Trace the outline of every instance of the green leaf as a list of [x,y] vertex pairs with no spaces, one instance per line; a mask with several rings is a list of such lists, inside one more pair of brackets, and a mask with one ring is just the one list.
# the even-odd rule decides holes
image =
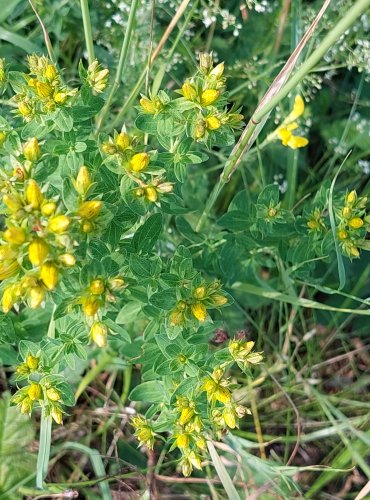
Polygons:
[[73,127],[73,119],[71,114],[67,110],[63,108],[59,108],[54,114],[53,119],[56,126],[57,130],[64,132],[69,132]]
[[162,231],[162,227],[163,223],[162,218],[162,214],[158,213],[148,218],[144,224],[137,230],[132,240],[132,246],[134,251],[141,254],[148,254],[152,249],[159,237]]
[[166,397],[166,393],[162,382],[158,381],[147,381],[135,387],[130,393],[129,398],[132,401],[143,401],[149,403],[158,403],[165,402]]
[[10,406],[10,398],[6,393],[0,401],[0,498],[3,500],[20,500],[24,497],[17,492],[18,487],[24,484],[28,478],[32,478],[36,464],[36,457],[27,450],[34,438],[33,426],[29,418],[25,415],[21,415],[18,408]]
[[163,290],[154,294],[150,298],[150,303],[162,310],[169,310],[173,309],[176,304],[177,300],[176,293],[176,289],[176,288]]
[[116,323],[121,324],[128,324],[136,320],[139,313],[142,307],[142,304],[138,302],[129,302],[122,308],[118,314],[116,319]]

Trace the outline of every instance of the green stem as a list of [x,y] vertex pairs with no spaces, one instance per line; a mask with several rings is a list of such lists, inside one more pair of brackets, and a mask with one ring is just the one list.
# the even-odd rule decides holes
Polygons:
[[92,33],[91,20],[89,10],[88,0],[81,0],[81,8],[83,23],[86,46],[88,54],[88,62],[90,66],[95,59]]
[[197,225],[196,231],[200,231],[220,193],[224,185],[228,182],[240,163],[241,159],[250,149],[265,124],[269,113],[288,95],[290,91],[294,89],[321,59],[327,51],[343,34],[355,21],[359,17],[363,14],[370,5],[370,0],[358,0],[347,13],[345,17],[337,22],[335,26],[324,39],[319,46],[288,81],[271,99],[267,100],[267,104],[260,109],[257,106],[257,110],[247,125],[241,138],[232,151],[221,175],[219,180],[207,201],[204,211]]
[[111,362],[113,358],[112,355],[105,351],[100,358],[98,363],[89,371],[86,374],[82,379],[79,385],[75,394],[75,399],[76,401],[92,381],[96,378],[98,374],[102,372],[107,365]]
[[[43,489],[43,483],[48,471],[48,467],[50,455],[51,442],[52,417],[46,414],[46,408],[43,404],[40,422],[40,427],[39,448],[37,461],[36,488]],[[54,303],[48,329],[47,336],[53,340],[55,337],[55,325],[54,314],[56,307]]]
[[123,405],[125,405],[127,399],[130,391],[131,381],[132,369],[132,365],[130,364],[125,368],[124,373],[124,377],[123,388],[121,396],[121,400]]
[[253,116],[253,121],[258,123],[259,121],[280,103],[280,101],[288,95],[290,91],[294,89],[321,59],[326,53],[355,21],[359,17],[363,14],[370,5],[370,0],[358,0],[349,10],[345,17],[338,21],[333,29],[328,34],[317,48],[305,62],[301,66],[297,71],[274,97],[262,108]]
[[109,95],[105,105],[102,111],[98,126],[98,130],[97,133],[99,133],[102,127],[103,122],[106,117],[115,94],[121,82],[125,67],[127,59],[128,51],[130,44],[133,27],[134,27],[136,12],[139,2],[139,0],[132,0],[126,31],[123,42],[121,50],[115,78]]

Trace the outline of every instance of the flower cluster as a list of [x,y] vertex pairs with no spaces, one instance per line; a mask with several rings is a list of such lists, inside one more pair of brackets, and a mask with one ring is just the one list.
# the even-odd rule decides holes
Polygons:
[[33,117],[42,114],[48,114],[63,106],[69,106],[78,89],[71,89],[62,82],[62,78],[55,65],[45,56],[38,56],[34,54],[28,57],[28,63],[29,71],[28,75],[21,75],[25,82],[16,88],[16,94],[13,98],[17,104],[18,112],[26,121],[30,121]]
[[124,129],[119,133],[115,132],[113,137],[110,137],[107,141],[102,144],[102,150],[107,156],[107,161],[116,163],[121,173],[125,174],[133,184],[130,195],[135,198],[140,198],[149,203],[158,203],[162,195],[173,192],[173,183],[167,182],[163,177],[163,171],[152,167],[156,157],[156,151],[147,152],[143,151],[143,147],[139,145],[136,137],[131,137]]
[[369,230],[370,228],[370,218],[366,214],[365,208],[367,203],[367,197],[358,197],[356,191],[353,190],[346,195],[344,199],[344,206],[336,211],[336,215],[339,222],[337,226],[337,235],[343,254],[351,258],[358,258],[360,254],[360,248],[367,245],[367,242],[363,240],[366,235],[366,225]]
[[176,307],[169,313],[169,322],[171,326],[177,326],[182,325],[192,318],[194,318],[200,322],[204,322],[207,317],[207,308],[216,308],[221,307],[227,304],[228,299],[221,289],[221,284],[217,281],[214,282],[209,284],[202,284],[193,289],[189,295],[185,289],[186,296],[177,302]]
[[43,363],[39,352],[35,355],[28,353],[24,362],[17,366],[16,371],[16,382],[26,380],[27,384],[20,388],[12,397],[12,402],[20,408],[21,413],[30,414],[35,406],[44,407],[46,415],[50,415],[57,424],[62,424],[63,411],[62,404],[69,403],[62,398],[65,391],[65,383],[58,376],[50,375],[47,368]]

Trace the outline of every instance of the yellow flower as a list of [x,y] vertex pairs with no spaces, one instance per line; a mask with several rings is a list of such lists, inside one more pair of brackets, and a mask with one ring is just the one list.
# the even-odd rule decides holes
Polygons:
[[14,195],[3,194],[3,202],[13,214],[17,212],[22,208],[22,204],[19,198]]
[[290,123],[294,121],[298,118],[303,115],[305,107],[303,98],[299,95],[298,94],[295,98],[293,109],[291,112],[284,121],[284,123]]
[[26,359],[26,364],[29,369],[33,371],[37,370],[39,366],[39,358],[34,356],[31,354],[29,354]]
[[133,426],[135,429],[135,434],[139,441],[139,446],[145,444],[148,449],[152,450],[154,446],[155,438],[155,434],[153,429],[150,423],[144,418],[140,416],[135,416],[137,417],[133,417],[131,421]]
[[35,85],[37,94],[42,98],[46,98],[51,96],[53,92],[53,88],[48,84],[43,82],[37,81],[36,80]]
[[295,122],[292,123],[285,125],[287,126],[282,126],[278,128],[277,133],[284,146],[287,146],[293,149],[304,147],[308,144],[308,140],[304,137],[292,135],[292,130],[298,129],[298,124]]
[[28,183],[26,190],[26,201],[27,203],[32,209],[37,210],[40,208],[43,201],[43,196],[40,188],[38,184],[35,180],[31,179]]
[[346,199],[346,205],[353,206],[356,202],[357,198],[357,194],[355,190],[352,190],[351,192],[347,194]]
[[56,286],[58,281],[59,273],[59,271],[57,267],[53,262],[50,261],[45,263],[41,266],[40,273],[40,277],[42,281],[49,290],[53,290]]
[[140,99],[140,104],[143,109],[146,113],[153,114],[157,113],[158,112],[162,109],[163,109],[164,105],[163,103],[158,96],[155,96],[151,99],[148,98],[144,96]]
[[236,417],[235,413],[232,408],[233,407],[228,406],[226,407],[225,407],[222,413],[222,416],[226,424],[229,428],[234,429],[236,426]]
[[44,74],[44,76],[47,80],[52,81],[56,78],[58,74],[56,69],[54,65],[52,64],[48,64],[45,69]]
[[68,97],[68,94],[64,92],[56,92],[54,96],[53,97],[54,102],[57,104],[61,105],[65,103]]
[[182,86],[181,90],[182,94],[186,99],[191,101],[195,100],[197,96],[197,92],[194,86],[188,81],[186,81]]
[[176,446],[181,449],[185,449],[189,448],[190,440],[189,434],[187,433],[181,433],[177,434],[176,442]]
[[90,337],[93,342],[99,347],[103,348],[107,345],[107,341],[108,329],[104,323],[100,322],[96,322],[91,326],[90,333]]
[[182,409],[180,417],[178,421],[178,423],[182,426],[183,426],[189,422],[191,420],[195,413],[195,410],[192,408],[188,407]]
[[23,101],[18,103],[18,109],[21,115],[26,117],[32,114],[32,108],[25,102]]
[[206,295],[206,287],[204,286],[200,286],[195,289],[193,293],[194,298],[199,299],[203,299]]
[[59,256],[58,259],[61,263],[67,267],[72,267],[76,264],[76,260],[74,256],[72,254],[66,253]]
[[209,75],[217,80],[221,78],[224,72],[224,62],[221,62],[210,71]]
[[55,212],[57,207],[55,202],[46,202],[42,204],[41,208],[41,212],[44,216],[48,217],[52,216]]
[[61,399],[61,395],[59,391],[56,389],[52,387],[46,390],[46,395],[48,399],[55,402],[55,401],[59,401]]
[[158,200],[158,193],[155,187],[153,186],[149,186],[145,188],[145,196],[147,200],[154,203],[155,202]]
[[213,305],[217,307],[220,307],[226,304],[228,301],[227,297],[219,293],[218,293],[211,295],[210,300],[211,300]]
[[77,192],[82,196],[86,194],[90,187],[92,183],[92,181],[88,168],[85,166],[81,166],[74,182],[74,186]]
[[197,302],[191,305],[191,310],[193,315],[198,321],[203,322],[204,322],[207,316],[207,313],[206,308],[204,304],[200,302]]
[[348,223],[349,226],[353,229],[358,229],[362,227],[364,223],[364,221],[359,217],[355,217],[351,219],[350,219]]
[[30,262],[35,266],[38,266],[43,263],[47,256],[49,252],[49,248],[46,242],[39,238],[34,238],[31,242],[28,248],[28,254]]
[[3,311],[5,314],[9,312],[12,308],[16,302],[16,297],[15,297],[13,285],[9,285],[11,286],[6,287],[3,294],[2,301],[2,307]]
[[221,126],[221,121],[218,117],[214,116],[210,116],[206,118],[206,123],[207,129],[212,130],[216,130],[220,128]]
[[23,149],[23,153],[26,159],[31,162],[36,162],[41,156],[41,151],[37,138],[31,138],[25,144]]
[[64,233],[68,228],[71,222],[71,220],[65,215],[57,215],[50,218],[47,226],[49,231],[53,233],[58,233],[56,234]]
[[103,203],[102,201],[98,200],[93,200],[91,201],[87,201],[82,203],[79,208],[77,212],[77,213],[81,218],[86,219],[92,219],[96,217],[97,217],[101,210]]
[[127,149],[130,145],[130,140],[129,135],[125,132],[121,132],[116,136],[115,141],[115,143],[117,147],[118,150],[122,152]]
[[27,393],[31,401],[39,400],[41,398],[42,394],[42,390],[40,384],[36,383],[31,383],[28,389]]
[[10,262],[5,261],[0,263],[0,280],[3,280],[11,277],[15,275],[18,271],[20,267],[18,262],[16,260],[12,261],[8,261]]
[[129,169],[135,172],[139,172],[144,169],[149,165],[150,159],[149,154],[144,152],[140,153],[138,153],[134,155],[131,159],[129,163]]
[[220,95],[220,91],[218,90],[212,89],[208,89],[203,91],[200,98],[200,102],[202,106],[206,107],[215,103],[219,97]]
[[100,93],[104,91],[108,84],[108,80],[109,70],[107,69],[103,69],[96,59],[95,61],[89,65],[87,73],[87,81],[90,86],[98,93]]
[[14,259],[17,255],[18,252],[10,245],[4,245],[0,246],[0,262],[2,262],[6,260],[10,260]]
[[50,414],[54,421],[58,424],[62,424],[62,418],[63,414],[60,408],[54,405],[50,413]]
[[22,245],[26,240],[26,236],[25,231],[21,228],[13,227],[9,227],[11,228],[6,229],[3,234],[4,239],[8,242],[17,245]]
[[100,303],[98,299],[94,297],[84,297],[82,300],[82,309],[85,314],[89,316],[94,316],[97,312],[100,306]]
[[41,305],[45,298],[45,291],[42,286],[36,286],[29,289],[29,305],[31,309],[37,309]]
[[101,279],[95,279],[90,283],[89,290],[93,295],[101,295],[104,291],[105,290],[104,281]]

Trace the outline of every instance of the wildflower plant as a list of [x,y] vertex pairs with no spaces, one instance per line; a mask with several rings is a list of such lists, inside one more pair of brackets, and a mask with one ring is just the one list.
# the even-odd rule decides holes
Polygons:
[[[362,251],[369,250],[367,235],[370,225],[366,196],[360,196],[355,189],[333,194],[332,186],[324,185],[298,214],[283,202],[277,184],[266,184],[256,197],[243,191],[232,200],[226,213],[209,221],[204,235],[201,231],[209,213],[206,208],[195,225],[193,207],[189,207],[189,172],[195,167],[201,172],[211,153],[216,156],[220,148],[231,148],[245,123],[241,109],[230,103],[224,62],[215,63],[212,54],[201,52],[197,69],[173,89],[148,90],[137,99],[135,120],[114,129],[103,123],[110,72],[89,54],[90,65],[79,64],[79,84],[66,82],[64,74],[50,58],[34,54],[28,57],[26,72],[12,71],[0,58],[0,92],[5,93],[13,110],[0,118],[0,185],[2,225],[0,236],[0,264],[1,320],[17,326],[27,314],[34,323],[40,310],[48,317],[35,338],[6,338],[5,342],[17,351],[12,402],[26,415],[41,409],[41,433],[50,435],[50,421],[61,425],[73,411],[75,399],[69,371],[93,356],[123,359],[127,366],[139,366],[141,379],[128,396],[138,410],[130,421],[139,445],[151,450],[166,441],[185,477],[208,462],[208,443],[238,427],[252,412],[236,374],[243,373],[248,380],[265,357],[253,340],[236,335],[218,349],[210,343],[216,329],[224,324],[225,310],[233,304],[239,281],[261,283],[258,274],[263,266],[284,277],[285,283],[309,275],[314,281],[317,261],[329,261],[337,251],[350,260],[359,258]],[[291,112],[265,136],[260,148],[300,149],[309,145],[308,138],[296,132],[306,107],[302,95],[296,94]],[[235,170],[228,163],[220,179],[229,178]],[[213,205],[220,191],[216,189],[209,198]],[[40,455],[48,456],[48,450],[42,449]],[[240,141],[235,148],[247,146]]]

